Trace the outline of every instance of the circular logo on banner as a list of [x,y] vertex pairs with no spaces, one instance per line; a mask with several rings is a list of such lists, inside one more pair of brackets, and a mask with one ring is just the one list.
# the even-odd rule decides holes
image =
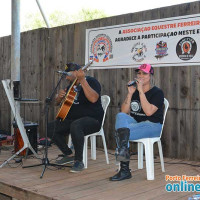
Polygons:
[[105,34],[98,34],[93,40],[91,46],[90,51],[92,55],[90,56],[90,60],[94,60],[96,62],[107,62],[105,61],[109,60],[109,54],[112,53],[112,42],[109,36]]
[[136,112],[140,112],[141,108],[139,102],[138,101],[134,101],[132,102],[131,103],[131,107],[132,111]]
[[132,48],[131,52],[133,53],[133,58],[132,56],[133,60],[135,60],[136,62],[140,62],[143,61],[146,56],[145,55],[145,54],[147,50],[146,45],[143,43],[138,42],[138,43],[135,44]]
[[197,49],[197,45],[194,39],[190,37],[184,37],[186,38],[182,38],[178,43],[176,47],[176,51],[177,55],[181,60],[185,60],[186,61],[191,59],[195,56]]

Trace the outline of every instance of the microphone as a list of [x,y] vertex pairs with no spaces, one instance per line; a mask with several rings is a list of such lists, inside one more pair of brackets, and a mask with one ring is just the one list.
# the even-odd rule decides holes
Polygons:
[[70,74],[68,72],[64,71],[56,71],[57,73],[67,75],[65,76],[70,76]]
[[136,81],[132,81],[127,85],[128,87],[132,86],[136,87],[137,85],[137,81],[135,80]]

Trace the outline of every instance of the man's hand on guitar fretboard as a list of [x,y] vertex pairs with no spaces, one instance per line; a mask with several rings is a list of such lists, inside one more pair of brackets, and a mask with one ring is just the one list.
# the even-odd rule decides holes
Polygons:
[[81,80],[85,79],[85,74],[83,70],[81,69],[77,71],[75,71],[75,75],[77,79],[81,82]]

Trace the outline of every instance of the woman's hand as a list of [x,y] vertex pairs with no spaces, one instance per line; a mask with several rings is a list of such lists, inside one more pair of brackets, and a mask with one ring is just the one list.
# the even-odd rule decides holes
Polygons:
[[136,78],[137,88],[137,89],[139,92],[139,93],[143,92],[143,85],[144,81],[142,79]]
[[[128,89],[128,94],[132,96],[132,94],[136,91],[136,87],[132,86],[127,87]],[[128,85],[133,81],[129,81],[127,85]]]

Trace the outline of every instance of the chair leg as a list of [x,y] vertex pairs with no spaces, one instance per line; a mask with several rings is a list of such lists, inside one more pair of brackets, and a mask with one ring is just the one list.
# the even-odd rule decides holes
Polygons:
[[145,151],[146,165],[147,176],[147,180],[154,180],[154,160],[153,143],[149,140],[148,140],[144,143],[145,147]]
[[143,143],[139,142],[138,145],[138,169],[143,169]]
[[165,172],[164,164],[163,153],[162,148],[161,141],[156,142],[158,143],[158,147],[160,158],[161,166],[162,172]]
[[86,169],[87,167],[87,151],[88,141],[88,137],[85,136],[84,138],[84,142],[83,155],[83,162]]
[[96,136],[90,136],[91,146],[91,159],[96,160]]
[[72,145],[71,133],[70,135],[69,133],[68,140],[68,147],[70,148]]
[[107,164],[109,164],[108,154],[107,151],[107,147],[104,134],[102,136],[101,134],[103,143],[105,155]]

